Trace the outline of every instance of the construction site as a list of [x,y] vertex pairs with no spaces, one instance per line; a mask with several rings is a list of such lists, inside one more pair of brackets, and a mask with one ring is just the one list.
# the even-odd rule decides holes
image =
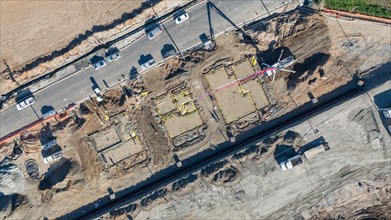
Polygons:
[[230,128],[232,132],[239,133],[242,129],[247,127],[252,124],[259,122],[262,118],[266,119],[265,114],[270,104],[262,86],[261,78],[253,74],[260,70],[255,70],[253,64],[252,66],[246,57],[245,59],[229,66],[217,67],[204,75],[205,82],[207,86],[209,94],[214,98],[214,106],[217,106],[223,117],[226,124],[231,126]]
[[198,111],[199,108],[193,100],[192,94],[186,86],[182,84],[171,89],[166,93],[156,98],[155,102],[157,110],[167,132],[169,138],[174,146],[173,151],[177,151],[182,148],[198,142],[204,138],[203,131],[205,127],[205,124]]
[[[235,143],[235,137],[255,127],[264,125],[306,105],[314,105],[323,98],[335,95],[340,89],[357,83],[356,79],[389,62],[389,26],[360,20],[338,20],[329,14],[310,11],[293,10],[267,20],[249,25],[240,30],[228,31],[216,37],[213,50],[188,51],[174,57],[132,79],[102,92],[102,103],[92,97],[1,142],[0,149],[1,190],[2,218],[19,219],[53,219],[63,216],[91,202],[98,208],[102,197],[138,184],[162,170],[190,157],[226,142]],[[156,191],[152,194],[107,214],[107,219],[123,219],[127,215],[137,219],[186,218],[261,218],[269,219],[290,218],[299,214],[303,219],[329,218],[352,217],[348,214],[371,207],[375,199],[380,211],[390,206],[391,194],[389,170],[390,154],[389,136],[377,136],[368,143],[362,140],[364,125],[351,134],[347,134],[357,122],[344,117],[351,109],[340,106],[335,120],[326,119],[325,112],[312,122],[302,122],[271,136],[266,137],[246,149]],[[310,126],[316,126],[330,146],[330,150],[290,171],[280,171],[274,153],[284,146],[297,152],[303,147],[316,141],[319,136]],[[367,119],[380,134],[387,134],[377,124],[378,116]],[[352,185],[358,180],[369,189],[361,194]],[[373,172],[377,174],[360,178],[359,174]],[[335,175],[325,184],[325,174]],[[301,201],[290,207],[299,196]],[[373,109],[367,108],[373,115],[378,114]],[[361,163],[359,172],[353,167]],[[360,197],[361,205],[353,200]],[[346,163],[344,157],[354,158]],[[338,192],[347,195],[340,199]],[[364,154],[370,154],[372,159],[366,158]],[[300,197],[310,195],[307,200]],[[325,191],[315,191],[319,187]],[[357,101],[351,108],[358,106]],[[361,143],[353,147],[354,142]],[[236,210],[235,216],[230,210]],[[347,43],[346,34],[351,44]]]

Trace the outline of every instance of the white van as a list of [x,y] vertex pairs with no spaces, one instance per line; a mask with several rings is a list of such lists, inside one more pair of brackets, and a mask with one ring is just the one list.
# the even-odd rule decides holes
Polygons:
[[21,110],[31,105],[35,104],[35,100],[34,97],[30,97],[18,103],[17,104],[16,106],[18,110]]

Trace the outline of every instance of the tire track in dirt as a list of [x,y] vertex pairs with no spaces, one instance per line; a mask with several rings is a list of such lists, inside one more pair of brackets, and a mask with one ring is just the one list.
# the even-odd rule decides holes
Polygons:
[[[304,199],[290,203],[282,207],[276,211],[272,214],[264,217],[264,219],[285,219],[294,216],[298,213],[315,206],[323,199],[328,195],[344,186],[344,185],[348,184],[348,181],[353,182],[357,181],[360,179],[372,178],[378,175],[387,174],[385,167],[389,167],[389,171],[391,168],[390,161],[386,161],[378,163],[372,164],[371,166],[367,166],[352,170],[351,166],[346,166],[344,167],[334,174],[328,177],[326,181],[314,191],[310,194],[306,195],[308,197],[300,196]],[[309,204],[314,204],[310,206]],[[293,211],[286,211],[291,210]]]

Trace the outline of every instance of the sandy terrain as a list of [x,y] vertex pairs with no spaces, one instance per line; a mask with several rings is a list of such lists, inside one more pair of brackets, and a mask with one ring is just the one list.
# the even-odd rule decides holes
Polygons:
[[[99,44],[112,40],[136,26],[142,24],[153,15],[152,10],[143,5],[144,1],[130,1],[126,0],[112,1],[9,1],[0,2],[0,14],[1,60],[0,79],[3,83],[0,88],[0,93],[5,93],[43,74],[53,70],[62,65],[86,53]],[[153,7],[157,13],[164,12],[187,1],[185,0],[176,0],[174,1],[160,1]],[[8,72],[7,65],[12,73],[12,78]]]
[[[168,63],[147,72],[140,78],[123,84],[104,93],[104,102],[99,105],[94,97],[82,104],[88,109],[81,108],[74,110],[83,120],[72,117],[65,123],[50,122],[54,133],[64,151],[64,157],[72,160],[63,162],[68,169],[64,179],[58,180],[50,189],[36,190],[43,181],[51,176],[47,165],[42,164],[40,137],[37,131],[31,131],[33,137],[21,135],[19,142],[23,147],[23,155],[13,162],[15,170],[10,169],[6,179],[18,178],[26,160],[31,158],[38,161],[42,177],[34,182],[25,176],[6,192],[17,192],[21,201],[15,211],[4,212],[6,217],[39,219],[46,216],[51,220],[91,202],[100,202],[99,198],[108,194],[110,190],[116,192],[147,179],[151,174],[176,163],[173,158],[174,153],[181,159],[189,157],[224,141],[229,141],[226,133],[227,127],[219,110],[215,110],[203,84],[203,75],[222,66],[230,67],[233,63],[245,59],[244,55],[255,55],[254,45],[244,43],[243,38],[236,31],[219,36],[216,40],[217,47],[212,51],[199,51],[169,60]],[[330,150],[290,171],[282,172],[273,157],[273,152],[283,142],[285,131],[273,138],[268,138],[218,165],[206,168],[198,174],[191,176],[140,200],[136,210],[130,214],[140,219],[182,218],[195,218],[206,219],[216,215],[222,218],[247,218],[284,219],[297,215],[307,218],[332,214],[331,206],[340,207],[345,203],[358,208],[346,210],[348,214],[363,208],[353,199],[366,187],[370,188],[363,201],[370,206],[376,198],[381,204],[389,198],[387,182],[389,178],[384,171],[389,170],[390,140],[383,128],[379,126],[379,115],[366,94],[312,119],[310,123],[318,129],[323,137],[330,145]],[[346,46],[346,39],[334,19],[317,14],[310,16],[296,12],[273,20],[260,30],[249,31],[261,51],[267,50],[273,40],[279,43],[272,48],[286,46],[298,59],[294,67],[296,74],[280,73],[272,84],[266,76],[259,79],[268,99],[281,111],[271,117],[289,112],[297,106],[310,101],[307,92],[311,91],[316,96],[327,94],[349,81],[356,70],[361,73],[370,68],[375,69],[380,65],[389,61],[389,27],[362,21],[340,21],[354,46]],[[157,110],[159,102],[155,102],[158,97],[165,94],[179,84],[184,84],[187,91],[191,93],[198,112],[207,127],[198,134],[191,133],[185,139],[195,134],[199,138],[175,152],[174,140],[170,140],[169,132]],[[129,139],[133,132],[139,137],[145,154],[128,158],[130,165],[113,166],[108,169],[101,166],[98,152],[88,140],[94,133],[115,126],[121,139]],[[306,121],[289,129],[295,131],[297,141],[295,151],[301,145],[312,142],[317,136]],[[1,148],[3,154],[12,155],[14,141]],[[162,112],[171,111],[172,107],[160,104]],[[340,193],[346,193],[346,198],[335,198],[334,194]],[[326,73],[325,79],[320,79],[320,68]],[[168,203],[160,199],[161,195],[167,195]],[[183,97],[178,97],[179,103],[188,101]],[[318,84],[308,85],[316,77]],[[268,52],[261,53],[266,60]],[[106,143],[115,141],[106,138]],[[242,130],[252,126],[247,124]],[[177,123],[185,123],[186,119]],[[143,160],[138,164],[131,164]]]
[[[214,180],[195,182],[183,189],[183,193],[169,193],[165,197],[170,201],[157,200],[155,208],[153,204],[142,209],[146,211],[129,213],[139,219],[169,219],[173,218],[208,219],[215,215],[221,218],[236,218],[287,219],[295,217],[312,218],[356,218],[363,217],[363,210],[367,210],[367,216],[391,216],[390,212],[385,212],[390,206],[390,174],[390,137],[380,125],[381,121],[368,96],[364,95],[309,121],[334,148],[326,153],[310,161],[306,160],[304,165],[292,171],[282,172],[271,153],[275,150],[268,141],[260,146],[266,146],[265,151],[270,153],[260,157],[241,159],[244,164],[244,169],[234,160],[223,167],[215,177],[227,180],[226,187],[221,187],[221,182],[216,183]],[[268,97],[282,109],[282,114],[310,100],[306,93],[310,91],[316,96],[320,96],[333,90],[348,82],[356,71],[361,74],[377,68],[383,64],[389,62],[390,45],[388,40],[390,27],[365,21],[338,20],[354,46],[346,46],[347,40],[335,19],[316,15],[310,18],[305,30],[304,24],[296,23],[294,16],[287,18],[282,26],[278,26],[280,35],[281,44],[289,48],[298,59],[294,68],[299,73],[289,77],[282,75],[272,84],[262,84],[268,88]],[[299,134],[301,144],[309,143],[317,137],[306,122],[289,129]],[[258,45],[262,48],[271,42],[270,36],[268,32],[261,34],[263,44]],[[325,70],[327,79],[320,79],[319,69]],[[374,139],[370,131],[380,131],[381,135]],[[318,82],[311,87],[308,82],[316,77]],[[386,83],[381,89],[389,89],[391,85]],[[227,38],[217,43],[230,42]],[[240,169],[240,174],[234,174],[236,169]],[[290,79],[303,77],[298,81]],[[296,87],[289,87],[292,81]],[[314,58],[319,53],[325,54]]]
[[[352,79],[353,75],[370,70],[381,64],[388,62],[390,58],[389,54],[391,49],[389,42],[391,27],[386,25],[359,20],[353,21],[338,19],[340,27],[335,19],[325,14],[323,16],[317,15],[312,16],[306,29],[299,23],[292,20],[296,15],[280,19],[284,22],[279,27],[280,36],[277,40],[281,45],[287,47],[297,58],[296,62],[292,67],[297,73],[291,74],[285,72],[276,75],[281,77],[271,84],[264,84],[270,102],[277,103],[287,111],[301,105],[306,102],[310,101],[309,91],[315,97],[319,97],[345,84]],[[270,36],[267,32],[259,35],[261,41],[271,42]],[[344,34],[344,31],[353,45],[348,47],[348,41]],[[298,81],[308,85],[296,87]],[[321,74],[326,78],[324,79]]]
[[[209,178],[200,178],[184,189],[180,196],[175,193],[166,195],[168,201],[134,215],[135,219],[276,219],[359,219],[365,217],[382,217],[386,219],[391,217],[390,209],[391,189],[390,159],[391,153],[390,137],[384,128],[377,126],[381,121],[378,113],[366,94],[359,97],[310,119],[312,124],[320,131],[320,135],[328,142],[331,149],[316,156],[291,170],[282,171],[272,154],[264,154],[263,159],[256,159],[256,152],[240,159],[242,166],[237,164],[237,160],[230,157],[228,164],[218,170],[223,170],[230,166],[234,166],[240,177],[240,182],[232,184],[228,181],[224,184],[216,183]],[[296,141],[302,145],[310,143],[318,137],[306,122],[288,128],[300,138]],[[268,152],[273,153],[280,142],[287,131],[284,131],[274,138],[270,138],[256,144],[259,148],[263,147]],[[368,143],[367,135],[367,127],[372,127],[382,134]],[[356,114],[364,109],[366,118]],[[384,82],[382,89],[388,89],[390,85]],[[217,170],[211,175],[218,174]],[[370,93],[371,97],[376,94]]]
[[61,48],[68,44],[72,39],[90,29],[95,25],[106,24],[119,17],[126,12],[130,12],[135,8],[139,7],[142,1],[133,1],[121,0],[119,1],[36,1],[1,1],[1,32],[1,57],[11,66],[19,66],[35,58]]

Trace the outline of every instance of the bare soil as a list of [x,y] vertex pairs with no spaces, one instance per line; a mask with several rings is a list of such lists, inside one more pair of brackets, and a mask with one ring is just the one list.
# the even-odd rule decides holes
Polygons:
[[79,34],[80,34],[96,25],[109,23],[123,14],[141,6],[141,1],[94,2],[82,1],[63,2],[55,1],[1,1],[1,49],[1,55],[7,62],[12,67],[21,65],[37,57],[63,47]]
[[[337,146],[346,146],[352,144],[351,152],[354,156],[349,157],[348,149],[342,148],[332,154],[342,158],[348,157],[360,164],[365,158],[366,163],[375,163],[373,171],[380,174],[376,177],[363,175],[370,170],[352,168],[345,163],[331,162],[330,158],[313,168],[320,172],[311,172],[307,166],[300,171],[292,172],[286,178],[286,173],[272,174],[281,169],[276,165],[271,153],[281,141],[283,135],[266,139],[255,152],[250,150],[248,156],[238,157],[243,162],[247,160],[257,165],[248,172],[243,170],[253,166],[245,163],[243,168],[238,166],[232,171],[225,166],[219,167],[210,174],[218,183],[214,184],[212,180],[191,183],[197,187],[197,193],[186,193],[181,199],[175,198],[166,203],[157,203],[155,208],[151,209],[150,205],[138,215],[131,215],[137,218],[168,218],[175,216],[181,218],[210,218],[211,210],[218,216],[230,218],[258,218],[262,216],[267,219],[295,217],[312,218],[364,217],[367,209],[369,216],[390,216],[383,212],[389,206],[387,202],[389,195],[389,176],[378,162],[389,155],[389,150],[382,141],[377,139],[369,144],[367,134],[361,142],[360,131],[377,129],[375,117],[360,123],[362,129],[349,134],[340,132],[343,126],[350,123],[343,120],[345,113],[339,113],[336,120],[332,119],[324,125],[324,131],[330,140],[335,140]],[[362,21],[338,20],[353,45],[347,44],[347,40],[335,19],[326,17],[319,14],[309,15],[296,12],[274,20],[267,25],[266,31],[252,32],[251,36],[258,40],[258,49],[266,50],[261,55],[266,63],[273,64],[274,60],[267,60],[268,54],[279,53],[276,48],[284,47],[297,58],[296,64],[291,67],[296,73],[279,73],[275,82],[265,79],[264,87],[267,91],[268,98],[281,110],[278,115],[283,114],[305,103],[310,101],[309,92],[318,98],[350,82],[354,74],[362,74],[388,61],[387,54],[391,49],[388,43],[389,27]],[[331,178],[331,183],[321,180],[322,188],[311,194],[310,198],[296,202],[298,190],[304,190],[304,182],[317,188],[316,180],[320,179],[319,175],[313,173],[330,174],[330,164],[341,169]],[[356,188],[352,185],[346,185],[351,177],[355,180],[362,178],[364,182],[375,181],[374,185],[379,186],[374,194],[383,194],[375,199],[367,193],[361,196],[362,200],[357,201],[357,197],[348,191]],[[254,46],[238,43],[240,35],[223,35],[217,41],[218,47],[214,54],[218,54],[227,48],[239,47],[242,55],[254,50]],[[239,167],[240,182],[233,186],[229,184],[222,184],[226,187],[216,187],[209,185],[219,185],[226,180],[235,179],[234,171]],[[298,128],[297,133],[303,144],[310,139],[309,128]],[[212,69],[209,65],[204,64],[202,70],[194,68],[190,70],[193,74]],[[232,64],[233,59],[228,51],[219,56]],[[360,137],[360,151],[353,149],[357,143],[351,135]],[[316,204],[309,213],[304,209],[310,200]],[[218,59],[205,56],[209,63],[218,63]],[[378,149],[375,157],[366,155],[374,149]],[[278,193],[274,192],[282,187],[287,188]],[[225,44],[226,39],[234,39],[229,44]],[[292,195],[291,200],[286,199],[286,195]],[[255,200],[260,200],[256,205],[251,205]],[[291,208],[292,203],[298,203],[295,208]],[[206,103],[202,106],[206,109],[210,108]],[[276,204],[281,204],[281,208],[274,208]],[[233,208],[238,215],[232,216]],[[319,119],[321,124],[328,119]],[[267,50],[272,43],[273,49]],[[305,123],[297,127],[309,125]],[[318,160],[309,164],[316,164]],[[275,196],[282,196],[278,200]],[[343,193],[349,195],[339,196]],[[205,215],[199,211],[204,210]],[[198,88],[196,82],[194,88]],[[194,201],[191,205],[188,201]],[[232,200],[230,204],[225,203]],[[371,149],[367,149],[370,144]]]
[[[191,187],[194,191],[185,194],[178,198],[174,197],[167,202],[142,211],[136,215],[132,215],[135,219],[156,218],[169,218],[173,216],[180,218],[209,219],[211,215],[223,218],[246,219],[355,219],[373,218],[386,219],[391,217],[389,201],[391,197],[390,174],[390,138],[384,129],[377,128],[376,131],[386,135],[368,143],[366,137],[362,136],[367,126],[376,127],[381,120],[371,102],[365,94],[358,98],[314,117],[311,121],[321,134],[316,134],[311,131],[307,122],[300,123],[276,135],[267,138],[225,160],[219,162],[204,169],[198,175],[202,177],[193,182]],[[331,149],[316,156],[291,170],[282,171],[276,160],[283,151],[278,152],[277,148],[292,146],[295,151],[319,137],[323,137],[329,144]],[[357,124],[357,120],[345,116],[357,113],[357,109],[367,109],[376,116],[365,119],[365,123]],[[231,161],[240,161],[241,165],[235,166],[235,170],[240,173],[240,181],[232,185],[224,180],[231,179],[235,182],[233,171],[227,172],[231,166]],[[176,196],[177,192],[169,192],[168,196],[172,194]],[[294,138],[290,138],[288,133],[293,133]]]
[[[152,10],[142,1],[129,1],[125,0],[115,1],[72,1],[68,2],[50,1],[23,1],[1,1],[0,5],[1,25],[0,31],[1,43],[1,61],[0,78],[2,82],[0,93],[5,93],[39,76],[52,70],[89,51],[96,46],[113,39],[141,24],[153,15]],[[175,1],[161,1],[154,6],[154,10],[158,13],[167,11],[187,1],[177,0]]]
[[[198,108],[201,118],[205,120],[204,138],[198,142],[175,152],[181,160],[227,140],[226,125],[218,109],[214,114],[213,102],[207,95],[202,78],[204,74],[224,65],[228,66],[259,50],[264,63],[273,64],[274,60],[266,58],[279,56],[279,48],[284,47],[296,56],[297,62],[292,67],[297,73],[279,73],[274,83],[266,77],[261,78],[268,99],[280,110],[276,115],[283,114],[309,101],[308,92],[318,97],[330,92],[351,80],[353,74],[366,72],[389,61],[389,27],[362,21],[339,21],[353,45],[346,45],[346,38],[336,20],[317,14],[311,15],[294,12],[275,19],[262,28],[248,31],[254,40],[251,44],[245,43],[240,33],[232,32],[219,36],[216,40],[217,47],[212,51],[199,51],[171,60],[169,64],[158,67],[142,75],[142,81],[136,80],[126,85],[136,93],[123,99],[122,87],[103,94],[105,101],[103,105],[90,100],[84,103],[86,110],[75,110],[77,114],[86,120],[78,126],[75,118],[51,127],[63,147],[65,156],[80,165],[71,170],[64,180],[54,186],[54,190],[37,191],[37,182],[26,184],[20,194],[25,196],[29,206],[23,205],[7,217],[20,218],[28,217],[35,219],[44,217],[55,218],[106,195],[110,186],[114,192],[149,178],[150,174],[174,163],[172,147],[164,124],[160,121],[154,100],[174,86],[183,83],[190,89]],[[385,133],[377,125],[378,117],[369,100],[353,101],[349,106],[311,120],[330,144],[332,150],[318,156],[316,160],[308,161],[293,171],[282,172],[272,155],[279,146],[288,143],[298,150],[299,145],[312,141],[317,134],[313,133],[306,122],[292,128],[295,138],[287,138],[285,132],[267,138],[228,159],[222,164],[217,163],[173,185],[161,189],[135,203],[136,205],[125,209],[119,216],[128,213],[140,219],[153,218],[210,218],[210,213],[223,218],[287,218],[293,216],[308,218],[327,217],[338,218],[340,207],[347,203],[351,208],[342,216],[351,217],[361,215],[355,211],[365,209],[374,214],[382,210],[389,196],[389,173],[382,172],[389,167],[389,136],[376,135]],[[147,162],[126,171],[114,170],[101,170],[94,151],[85,141],[85,136],[122,122],[114,116],[122,111],[126,111],[128,122],[135,121],[138,134],[151,162]],[[41,161],[39,137],[36,132],[21,138],[26,153],[15,162],[22,165],[27,159],[36,159],[44,174],[49,167]],[[11,142],[2,152],[12,154]],[[375,200],[382,206],[370,206]],[[298,195],[309,195],[302,199],[298,200]],[[356,185],[359,180],[364,188]],[[355,187],[368,190],[358,191]],[[337,196],[345,193],[343,199]],[[308,83],[316,78],[315,83]],[[162,197],[169,198],[169,203]],[[34,215],[29,215],[34,208]]]
[[166,137],[164,132],[154,117],[156,114],[153,108],[151,103],[145,102],[141,108],[141,111],[136,112],[135,117],[142,133],[146,144],[152,154],[153,162],[156,165],[161,165],[165,164],[169,161],[171,161],[170,154],[171,150],[167,142],[168,141]]

